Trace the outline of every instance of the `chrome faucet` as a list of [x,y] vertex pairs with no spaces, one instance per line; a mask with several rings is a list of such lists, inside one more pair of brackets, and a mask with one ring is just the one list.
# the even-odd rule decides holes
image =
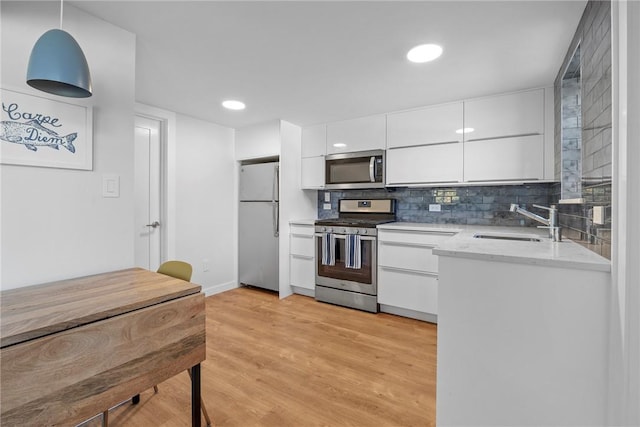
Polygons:
[[533,204],[534,208],[544,209],[549,211],[549,218],[545,218],[539,215],[530,212],[516,204],[511,203],[510,211],[515,212],[534,220],[544,224],[544,226],[538,226],[538,228],[549,228],[549,238],[553,241],[561,241],[561,228],[558,223],[558,210],[554,204],[548,207]]

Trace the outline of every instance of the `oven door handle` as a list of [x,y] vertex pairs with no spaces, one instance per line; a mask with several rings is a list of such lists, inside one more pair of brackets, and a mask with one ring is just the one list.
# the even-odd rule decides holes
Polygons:
[[[371,236],[361,235],[360,234],[361,240],[370,241],[375,241],[377,238],[375,236]],[[334,237],[337,239],[346,239],[347,234],[334,234]],[[322,237],[322,233],[316,233],[315,236],[318,237]]]

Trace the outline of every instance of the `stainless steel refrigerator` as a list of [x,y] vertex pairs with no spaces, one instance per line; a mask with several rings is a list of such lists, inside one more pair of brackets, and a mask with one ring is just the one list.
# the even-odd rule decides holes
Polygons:
[[279,211],[278,189],[279,185],[279,167],[277,162],[243,165],[240,170],[239,195],[239,277],[240,283],[277,291],[279,287],[278,261]]

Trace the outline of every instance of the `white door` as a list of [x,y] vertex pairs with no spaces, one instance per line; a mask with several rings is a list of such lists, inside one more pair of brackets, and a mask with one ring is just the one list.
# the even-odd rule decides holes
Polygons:
[[136,266],[155,271],[159,267],[161,259],[161,243],[162,221],[160,216],[161,212],[160,148],[161,144],[161,123],[157,120],[136,116],[135,121],[135,147],[134,151],[135,167],[135,262]]

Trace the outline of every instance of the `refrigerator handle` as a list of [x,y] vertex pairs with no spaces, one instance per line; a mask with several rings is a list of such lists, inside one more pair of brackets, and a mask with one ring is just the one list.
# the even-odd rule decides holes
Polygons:
[[275,202],[277,198],[278,200],[278,196],[279,170],[279,166],[275,164],[273,177],[272,198],[272,202]]
[[272,202],[273,212],[273,229],[274,237],[279,237],[279,209],[278,202]]
[[273,218],[273,223],[274,237],[279,237],[279,204],[276,200],[276,195],[278,194],[279,172],[279,166],[275,165],[274,177],[272,193]]

